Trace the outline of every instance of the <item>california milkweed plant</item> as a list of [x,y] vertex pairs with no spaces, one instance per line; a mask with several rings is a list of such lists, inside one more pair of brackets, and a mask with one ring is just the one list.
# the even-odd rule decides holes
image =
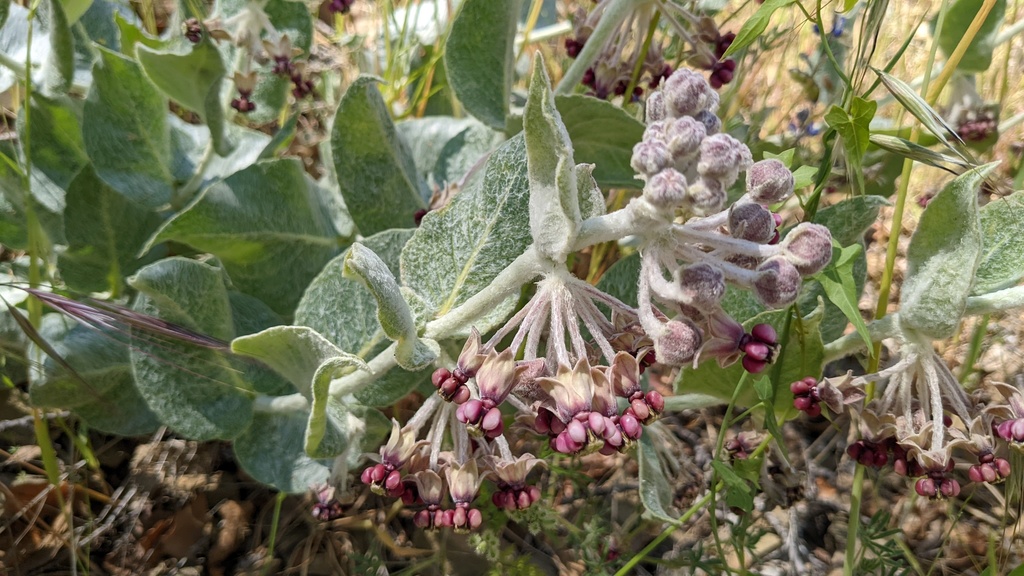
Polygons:
[[[654,29],[659,2],[602,1],[591,15],[577,15],[571,67],[560,85],[552,87],[543,58],[534,58],[523,109],[512,108],[518,2],[464,1],[443,46],[448,87],[470,118],[438,116],[394,122],[378,78],[361,75],[336,98],[335,78],[318,72],[312,54],[312,23],[305,5],[284,0],[216,2],[210,14],[181,13],[157,36],[115,1],[95,0],[82,13],[68,14],[60,1],[46,0],[29,9],[12,5],[0,32],[16,48],[4,59],[3,90],[18,82],[28,94],[17,120],[17,141],[2,140],[0,242],[29,256],[6,267],[19,291],[3,291],[10,308],[2,328],[24,352],[31,368],[9,364],[12,382],[25,380],[34,406],[68,408],[94,428],[122,435],[146,434],[164,425],[187,439],[230,441],[237,462],[255,479],[285,492],[316,494],[313,516],[324,521],[345,513],[334,495],[363,488],[404,503],[416,528],[473,531],[486,525],[488,509],[517,514],[544,498],[536,470],[589,455],[638,454],[640,499],[651,517],[676,522],[655,442],[659,417],[684,405],[743,405],[770,434],[758,449],[731,439],[732,457],[714,461],[712,490],[750,490],[763,462],[738,475],[732,464],[763,453],[782,423],[802,413],[841,422],[851,413],[862,434],[846,451],[856,462],[913,478],[917,495],[954,499],[968,483],[1018,482],[1024,438],[1024,391],[1003,384],[987,398],[964,389],[931,347],[952,336],[964,317],[1024,306],[1021,220],[1014,215],[1018,195],[978,208],[978,188],[993,166],[968,166],[929,203],[911,240],[898,313],[865,324],[856,305],[864,283],[862,238],[886,200],[861,194],[817,210],[826,173],[813,183],[788,154],[755,153],[729,130],[717,90],[734,78],[733,54],[754,42],[749,34],[720,33],[709,17],[669,3],[688,58],[708,73],[667,66],[661,45],[642,56],[628,40],[633,26]],[[327,109],[334,111],[319,153],[327,173],[315,180],[299,160],[285,154],[300,118]],[[899,357],[873,374],[823,378],[824,364],[885,341]],[[576,259],[608,242],[632,249],[596,286],[574,274]],[[647,73],[636,116],[604,100],[633,85]],[[609,189],[633,191],[621,209],[607,210]],[[649,382],[651,371],[676,378],[674,394]],[[587,69],[595,95],[572,94]],[[45,44],[27,46],[31,27],[44,32]],[[354,3],[335,1],[329,9],[344,14]],[[728,503],[750,512],[753,496]],[[812,201],[798,192],[818,184]],[[275,125],[272,138],[253,127]],[[94,294],[86,304],[67,294]],[[797,202],[809,217],[797,222]]]

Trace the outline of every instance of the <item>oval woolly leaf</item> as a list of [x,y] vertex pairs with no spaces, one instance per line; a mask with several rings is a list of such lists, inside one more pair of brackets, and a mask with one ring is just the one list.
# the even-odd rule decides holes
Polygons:
[[217,153],[223,157],[232,150],[227,139],[224,112],[220,99],[221,87],[226,71],[219,51],[206,36],[187,53],[152,49],[142,44],[137,44],[136,53],[139,62],[149,78],[165,95],[187,108],[198,113],[209,128]]
[[99,56],[93,69],[93,86],[85,105],[82,129],[85,148],[99,176],[113,188],[139,205],[151,209],[162,207],[170,202],[177,184],[170,168],[172,162],[171,141],[167,120],[167,102],[146,79],[137,63],[121,55],[97,46]]
[[450,86],[458,99],[469,113],[492,128],[504,131],[508,114],[513,73],[513,49],[521,0],[507,0],[501,3],[490,0],[464,0],[458,14],[452,23],[445,49],[445,62]]
[[1024,277],[1024,191],[1017,191],[1012,195],[994,200],[980,209],[980,221],[982,237],[982,253],[971,295],[984,294],[1015,285]]
[[86,155],[82,133],[82,103],[69,98],[60,98],[48,99],[34,92],[30,104],[31,126],[26,129],[24,122],[24,114],[19,115],[18,120],[19,137],[32,140],[32,167],[39,170],[60,188],[67,189],[71,182],[81,169],[90,162]]
[[[342,349],[350,351],[365,360],[371,359],[386,348],[389,342],[377,319],[377,299],[360,281],[344,277],[344,264],[348,251],[328,263],[321,272],[310,284],[296,310],[295,322],[312,328]],[[358,401],[369,406],[386,406],[399,399],[429,377],[430,369],[411,372],[398,368],[394,368],[354,395]],[[389,230],[363,240],[363,244],[381,258],[392,274],[398,274],[400,253],[414,230]]]
[[812,221],[827,227],[831,233],[834,240],[843,247],[862,241],[865,233],[876,221],[881,207],[890,205],[889,201],[880,196],[856,196],[841,201],[833,205],[820,209],[815,215]]
[[308,413],[302,409],[292,412],[258,413],[254,415],[250,426],[233,441],[233,449],[240,465],[257,480],[284,492],[296,494],[306,492],[313,485],[326,482],[329,477],[329,460],[317,460],[308,456],[304,449],[304,438],[306,433]]
[[[244,430],[251,420],[253,394],[249,385],[223,355],[209,349],[182,342],[152,339],[144,332],[133,330],[131,362],[139,392],[163,422],[186,437],[200,440],[233,438]],[[142,293],[134,307],[139,312],[161,318],[215,338],[230,342],[234,334],[231,306],[221,270],[196,261],[176,257],[163,260],[142,268],[128,283]]]
[[593,177],[601,188],[623,188],[642,189],[642,182],[635,178],[635,171],[630,165],[633,146],[641,140],[645,126],[620,108],[606,101],[583,95],[556,96],[556,105],[570,137],[576,162],[594,164]]
[[321,365],[329,359],[338,358],[348,359],[353,370],[358,367],[365,367],[365,363],[359,358],[347,353],[333,345],[325,338],[314,330],[304,326],[275,326],[257,333],[239,337],[231,341],[232,352],[258,359],[291,382],[305,396],[312,398],[314,377]]
[[456,183],[488,153],[498,146],[505,138],[503,133],[493,130],[471,117],[461,118],[433,116],[402,121],[395,125],[403,141],[407,143],[415,163],[418,175],[433,189],[440,188],[450,183]]
[[[518,135],[502,145],[490,158],[481,177],[474,178],[443,209],[427,214],[401,254],[401,277],[404,284],[420,295],[430,311],[430,320],[443,315],[489,285],[491,281],[531,244],[529,224],[529,189],[523,135]],[[482,332],[486,332],[509,313],[513,302],[498,307],[475,325]]]
[[641,268],[641,259],[638,251],[619,259],[603,273],[596,285],[598,289],[617,298],[621,301],[636,308],[638,299],[638,286]]
[[907,276],[901,288],[900,307],[900,324],[933,339],[940,339],[952,336],[960,322],[982,253],[982,238],[977,200],[977,192],[984,178],[997,164],[992,163],[967,172],[951,181],[928,204],[911,239],[907,254]]
[[396,342],[395,359],[402,368],[413,371],[425,368],[436,359],[440,351],[435,341],[418,339],[417,328],[413,314],[394,276],[383,261],[375,253],[357,242],[349,250],[343,265],[343,273],[349,277],[357,279],[367,287],[377,300],[377,320],[387,336]]
[[[51,358],[47,357],[41,366],[30,371],[29,393],[33,406],[68,408],[95,428],[109,433],[130,436],[150,433],[160,426],[160,422],[144,401],[135,387],[127,348],[116,344],[112,345],[110,338],[60,314],[46,314],[38,332],[67,363],[80,375],[81,379],[72,377]],[[35,357],[30,351],[27,357]]]
[[342,241],[329,219],[325,208],[299,163],[293,159],[280,159],[254,164],[210,186],[185,209],[164,225],[151,243],[172,240],[184,243],[217,256],[239,289],[262,300],[279,314],[290,315],[309,282],[337,252]]
[[363,75],[348,88],[340,104],[334,119],[330,142],[332,159],[342,195],[355,223],[362,235],[369,236],[390,228],[410,228],[414,226],[416,212],[426,208],[427,189],[418,178],[415,166],[406,146],[400,139],[377,87],[377,79]]
[[58,263],[63,280],[72,288],[83,293],[108,291],[120,293],[124,276],[132,274],[144,261],[137,257],[139,250],[162,222],[160,215],[137,205],[124,197],[97,177],[91,165],[87,165],[70,184],[67,190],[67,208],[64,215],[68,248],[59,254]]
[[669,484],[658,456],[654,444],[653,434],[649,432],[640,437],[637,450],[639,494],[642,503],[647,512],[653,517],[674,524],[678,523],[679,513],[675,509],[672,503],[673,497],[673,490]]
[[564,262],[574,241],[581,218],[580,213],[572,144],[554,102],[549,79],[544,68],[542,57],[538,54],[534,60],[534,70],[523,118],[530,189],[530,228],[535,247],[540,254],[556,262]]
[[48,94],[66,94],[72,85],[75,68],[75,43],[66,12],[61,0],[50,0],[44,4],[40,15],[46,20],[45,24],[48,29],[51,50],[46,62],[43,67],[44,76],[43,87]]

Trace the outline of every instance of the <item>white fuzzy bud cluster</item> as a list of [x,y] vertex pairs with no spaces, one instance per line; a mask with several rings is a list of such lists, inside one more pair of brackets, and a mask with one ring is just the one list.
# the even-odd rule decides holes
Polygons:
[[[698,353],[726,364],[746,355],[744,366],[760,370],[771,361],[771,342],[754,341],[720,308],[727,282],[750,291],[768,308],[783,308],[796,301],[804,278],[820,271],[832,260],[832,237],[826,227],[805,222],[796,226],[781,243],[778,229],[782,219],[768,207],[786,200],[794,193],[794,176],[782,162],[772,159],[754,162],[749,147],[730,135],[720,132],[722,123],[717,116],[718,96],[701,74],[679,69],[647,100],[645,134],[634,148],[632,166],[645,183],[642,200],[671,225],[665,234],[651,235],[641,249],[643,253],[639,297],[639,318],[646,333],[653,339],[658,362],[675,365],[690,361]],[[746,193],[728,207],[728,191],[745,175]],[[676,311],[675,318],[666,317],[660,309]]]
[[648,122],[643,138],[634,148],[631,165],[645,182],[644,197],[652,206],[668,215],[682,209],[700,216],[720,211],[727,199],[727,190],[752,163],[750,151],[745,145],[729,135],[720,133],[721,123],[716,114],[719,98],[701,74],[681,68],[670,76],[662,89],[652,94],[647,103],[646,117]]

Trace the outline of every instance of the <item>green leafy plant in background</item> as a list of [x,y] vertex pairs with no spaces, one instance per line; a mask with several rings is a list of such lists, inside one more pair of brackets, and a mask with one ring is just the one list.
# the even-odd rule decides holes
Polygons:
[[[908,85],[880,68],[874,78],[920,122],[925,132],[881,134],[872,122],[881,104],[826,37],[821,56],[842,88],[825,95],[826,152],[817,171],[799,166],[794,148],[747,146],[731,128],[718,92],[767,31],[773,15],[799,3],[766,1],[732,38],[678,6],[646,1],[606,0],[574,23],[575,60],[555,86],[541,56],[517,79],[520,2],[463,1],[443,41],[447,89],[468,117],[435,116],[395,122],[378,77],[360,76],[336,100],[319,181],[283,152],[287,126],[270,136],[253,127],[295,115],[308,100],[334,91],[309,69],[313,24],[305,5],[285,0],[215,2],[208,14],[179,13],[159,37],[113,0],[71,4],[46,0],[2,13],[0,91],[18,83],[27,93],[1,166],[0,244],[27,253],[27,266],[10,265],[12,283],[31,295],[3,292],[9,306],[1,342],[29,359],[28,396],[38,409],[67,408],[94,429],[134,436],[165,426],[187,439],[230,441],[238,463],[258,481],[287,493],[303,493],[324,483],[351,490],[354,476],[380,495],[404,501],[419,529],[485,530],[502,513],[528,521],[542,495],[529,473],[586,454],[630,453],[639,463],[639,499],[649,517],[669,524],[661,539],[720,498],[728,506],[751,514],[780,426],[800,415],[858,413],[863,437],[847,449],[853,460],[913,477],[917,495],[955,499],[964,483],[1020,482],[1024,391],[1006,386],[986,405],[975,403],[932,350],[932,341],[952,338],[964,318],[1022,307],[1019,192],[980,208],[976,195],[993,164],[980,165],[962,143],[987,126],[975,114],[957,125]],[[958,173],[927,207],[910,242],[898,312],[866,323],[857,308],[866,277],[863,236],[887,202],[862,175],[874,158],[896,154]],[[754,447],[719,435],[706,494],[681,514],[673,500],[662,413],[716,405],[726,406],[723,430],[749,417],[767,436]],[[998,1],[961,51],[958,28],[936,26],[936,40],[947,56],[959,55],[957,83],[988,67],[1006,5]],[[867,375],[822,378],[826,363],[889,339],[899,344],[899,360]],[[635,247],[593,286],[572,274],[578,254],[610,241]],[[673,23],[698,71],[669,66],[654,38],[662,17]],[[851,197],[819,208],[823,189],[838,178],[848,181]],[[410,395],[426,398],[404,422],[384,416]],[[649,382],[649,370],[675,375],[674,394]],[[961,0],[941,13],[952,23],[978,3]],[[631,190],[625,206],[608,210],[610,188]],[[648,52],[625,53],[626,37],[639,31]],[[865,9],[864,21],[877,27],[878,5]],[[651,549],[621,563],[625,574]],[[881,537],[884,526],[871,524],[866,541]],[[807,220],[784,219],[798,203]],[[478,497],[485,474],[491,505]]]

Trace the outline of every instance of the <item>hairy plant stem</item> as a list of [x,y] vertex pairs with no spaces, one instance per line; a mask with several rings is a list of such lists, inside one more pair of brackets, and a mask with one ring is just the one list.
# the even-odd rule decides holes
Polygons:
[[571,94],[580,83],[586,71],[593,65],[605,44],[629,13],[639,5],[650,0],[612,0],[601,16],[600,20],[576,58],[565,73],[555,90],[556,95]]
[[204,174],[210,163],[216,155],[212,136],[204,150],[202,156],[194,174],[186,183],[176,190],[171,200],[171,207],[176,211],[185,207],[194,197],[203,181]]
[[[556,270],[561,266],[542,257],[532,245],[498,274],[488,286],[439,318],[427,323],[423,337],[437,340],[451,338],[543,272]],[[623,209],[608,214],[587,219],[581,223],[579,233],[573,246],[574,252],[595,244],[650,230],[652,214],[646,202],[638,200],[632,202]],[[329,393],[336,398],[358,392],[397,365],[395,354],[396,344],[392,345],[368,361],[369,371],[359,370],[333,381]],[[310,409],[308,399],[300,393],[284,396],[257,396],[252,409],[258,412],[290,412]]]

